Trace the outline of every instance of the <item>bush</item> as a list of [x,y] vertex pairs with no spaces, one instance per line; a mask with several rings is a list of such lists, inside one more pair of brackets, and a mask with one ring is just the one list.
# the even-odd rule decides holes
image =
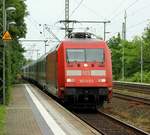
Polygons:
[[1,106],[0,104],[0,135],[4,135],[5,133],[5,129],[4,131],[5,127],[6,119],[5,114],[6,116],[6,110],[5,106]]
[[[133,77],[127,79],[127,81],[134,82],[141,82],[141,74],[142,73],[138,72],[134,74]],[[143,72],[143,82],[146,83],[150,83],[150,72]]]

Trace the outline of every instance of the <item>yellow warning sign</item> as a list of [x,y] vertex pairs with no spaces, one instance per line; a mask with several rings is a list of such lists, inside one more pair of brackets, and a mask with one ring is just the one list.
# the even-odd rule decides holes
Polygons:
[[2,39],[3,40],[11,40],[12,39],[10,34],[7,30],[6,32],[4,32]]

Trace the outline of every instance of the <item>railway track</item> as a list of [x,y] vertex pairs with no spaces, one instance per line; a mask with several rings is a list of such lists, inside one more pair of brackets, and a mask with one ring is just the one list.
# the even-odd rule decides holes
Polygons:
[[146,99],[146,98],[139,97],[128,95],[123,94],[115,92],[113,92],[113,97],[119,98],[124,100],[128,100],[138,102],[146,105],[150,105],[150,99]]
[[138,83],[124,82],[119,81],[115,81],[113,82],[114,88],[119,89],[129,89],[130,91],[142,93],[146,94],[150,94],[150,84]]
[[102,112],[99,112],[99,111],[95,113],[89,113],[73,112],[77,117],[78,117],[91,126],[100,132],[101,134],[106,135],[149,135],[149,133],[143,131],[133,126],[126,123],[111,116]]

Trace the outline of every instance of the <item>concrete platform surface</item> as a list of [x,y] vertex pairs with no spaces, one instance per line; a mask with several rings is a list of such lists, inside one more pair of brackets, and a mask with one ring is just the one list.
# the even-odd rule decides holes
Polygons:
[[42,135],[42,133],[37,123],[33,114],[32,109],[28,101],[27,102],[26,94],[26,90],[24,86],[25,85],[16,85],[13,87],[12,94],[12,95],[10,103],[7,108],[7,112],[6,129],[6,135]]
[[98,135],[101,133],[99,133],[94,129],[89,126],[71,113],[63,107],[36,87],[36,86],[28,84],[19,84],[21,85],[16,85],[13,90],[12,97],[12,99],[7,109],[7,135]]

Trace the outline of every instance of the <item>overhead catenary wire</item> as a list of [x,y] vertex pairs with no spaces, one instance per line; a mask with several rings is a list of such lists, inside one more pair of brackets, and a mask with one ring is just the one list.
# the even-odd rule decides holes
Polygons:
[[32,24],[35,28],[35,29],[39,31],[39,34],[41,32],[40,28],[39,27],[38,28],[39,24],[35,19],[32,18],[34,17],[28,16],[27,17],[27,18]]
[[[55,42],[60,42],[59,38],[53,33],[55,32],[52,32],[52,29],[56,29],[54,30],[59,29],[59,28],[60,27],[56,28],[57,26],[56,27],[53,23],[53,25],[43,24],[43,25],[39,23],[34,19],[30,16],[31,17],[26,18],[32,23],[33,27],[34,25],[37,31],[38,30],[41,35],[42,33],[44,40],[45,38],[46,33],[45,35],[45,33],[46,31],[50,33],[53,38],[57,40],[58,41],[50,40],[49,38],[49,41],[54,43]],[[41,27],[42,25],[42,32],[41,30],[40,26]],[[47,27],[48,28],[45,27],[46,25]]]
[[128,29],[129,31],[134,28],[150,20],[147,19],[145,20],[144,20],[136,24],[129,26]]
[[135,0],[134,2],[129,5],[126,9],[127,10],[136,4],[139,0]]
[[81,0],[77,6],[75,8],[70,15],[70,17],[74,14],[81,5],[82,4],[84,0]]
[[[95,10],[89,7],[84,3],[82,3],[82,6],[88,10],[90,12],[97,17],[99,16],[104,20],[105,19],[104,16],[103,16],[95,11]],[[78,2],[79,1],[75,0],[76,2],[77,4]]]
[[[129,31],[130,31],[135,28],[139,26],[148,21],[150,20],[147,19],[145,20],[144,20],[136,24],[132,25],[127,28],[128,30]],[[112,36],[117,34],[120,33],[121,33],[121,31],[117,31],[110,34],[112,35]]]
[[[128,10],[136,4],[139,0],[136,0],[133,2],[128,6],[127,6],[126,10]],[[137,26],[141,24],[141,22],[135,25],[133,25],[127,28],[129,32],[130,29],[132,29]],[[118,33],[121,33],[122,31],[122,30],[118,32],[116,32],[113,34],[111,35],[114,35]],[[111,21],[112,21],[112,20],[111,19]],[[142,22],[143,24],[143,21]],[[144,22],[145,22],[145,21],[144,20]]]
[[[128,13],[128,18],[134,17],[133,16],[138,14],[143,11],[147,8],[149,8],[150,4],[149,2],[148,4],[142,7],[137,9],[133,12],[132,13]],[[117,18],[116,19],[112,21],[110,25],[114,24],[116,21],[120,19],[119,17]]]
[[[48,24],[43,24],[39,23],[35,18],[34,19],[31,15],[26,18],[30,21],[37,31],[39,31],[40,35],[42,32],[42,34],[44,38],[46,34],[45,33],[44,25],[46,25],[50,27],[52,31],[52,28],[54,30],[55,28],[55,30],[60,28],[58,27],[57,27],[55,23],[51,24],[52,25]],[[42,31],[41,29],[40,26],[41,27],[43,27]]]
[[[117,8],[115,8],[115,10],[112,12],[112,14],[115,14],[115,15],[112,16],[112,17],[110,17],[111,19],[110,20],[112,20],[116,15],[118,15],[118,12],[117,11],[120,10],[120,9],[124,3],[125,3],[127,0],[121,0],[120,3],[117,5]],[[116,14],[115,14],[116,13]]]
[[58,41],[59,43],[61,41],[51,30],[47,25],[45,25],[45,29]]
[[150,4],[150,3],[148,4],[147,4],[144,6],[135,10],[134,12],[128,14],[128,17],[133,17],[133,15],[136,15],[140,13],[138,12],[141,12],[148,8],[149,8]]
[[[83,6],[90,10],[91,12],[97,16],[99,14],[95,13],[97,12],[93,10],[95,9],[91,9],[85,5],[88,3],[84,2],[82,1],[84,0],[74,0],[78,3],[75,5],[77,5],[74,10],[73,10],[71,14],[77,13],[76,12],[79,8],[80,6],[84,7]],[[123,0],[120,0],[117,6],[115,7],[121,7],[119,8],[127,6],[126,7],[126,9],[129,9],[133,7],[139,0],[134,0],[130,1],[130,4],[126,2],[128,0],[121,1]],[[118,8],[114,8],[116,9],[112,12],[118,12],[119,9]],[[112,23],[114,22],[113,20]],[[125,4],[122,4],[123,3]],[[120,17],[119,18],[120,20]]]
[[139,0],[136,0],[130,4],[124,9],[119,12],[110,19],[113,23],[112,19],[113,20],[115,19],[118,18],[118,16],[126,10],[127,11],[128,10],[136,4]]

